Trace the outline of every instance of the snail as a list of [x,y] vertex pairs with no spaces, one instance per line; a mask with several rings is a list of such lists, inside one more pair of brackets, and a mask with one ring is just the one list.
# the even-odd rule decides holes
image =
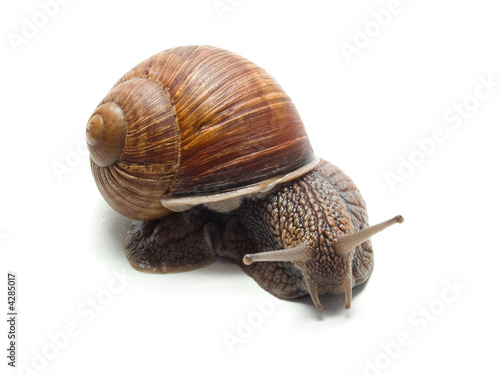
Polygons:
[[373,265],[372,235],[404,219],[400,216],[369,227],[365,203],[354,182],[337,167],[317,157],[314,153],[299,115],[293,103],[274,79],[261,68],[235,53],[209,46],[186,46],[166,50],[140,63],[118,80],[97,107],[87,123],[86,138],[90,154],[92,173],[102,197],[119,213],[133,219],[125,240],[126,256],[134,269],[154,273],[172,273],[193,270],[212,264],[218,257],[232,259],[263,288],[282,300],[310,295],[316,308],[322,310],[319,294],[345,294],[345,309],[350,307],[353,287],[369,279]]

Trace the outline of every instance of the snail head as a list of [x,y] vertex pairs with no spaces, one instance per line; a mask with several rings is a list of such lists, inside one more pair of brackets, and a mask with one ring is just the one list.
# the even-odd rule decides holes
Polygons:
[[316,246],[310,241],[291,248],[286,249],[245,255],[243,259],[244,264],[249,265],[255,262],[292,262],[302,272],[304,284],[310,295],[316,308],[321,311],[323,307],[318,296],[324,293],[339,294],[345,293],[345,309],[350,308],[354,283],[352,272],[352,261],[356,247],[364,242],[377,233],[396,223],[401,223],[405,220],[399,215],[391,219],[363,229],[357,232],[341,236],[336,241],[325,253],[324,248]]

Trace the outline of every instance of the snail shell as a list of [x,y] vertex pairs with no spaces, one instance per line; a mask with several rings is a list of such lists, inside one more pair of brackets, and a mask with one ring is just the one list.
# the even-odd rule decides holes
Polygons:
[[153,56],[139,64],[119,80],[96,108],[87,124],[86,135],[91,158],[91,169],[100,192],[112,207],[123,215],[136,219],[149,220],[164,217],[172,211],[182,211],[196,205],[222,201],[229,202],[229,209],[236,207],[240,196],[271,190],[278,183],[291,180],[313,169],[319,161],[312,149],[299,115],[293,103],[273,78],[262,69],[235,53],[209,46],[189,46],[170,49]]

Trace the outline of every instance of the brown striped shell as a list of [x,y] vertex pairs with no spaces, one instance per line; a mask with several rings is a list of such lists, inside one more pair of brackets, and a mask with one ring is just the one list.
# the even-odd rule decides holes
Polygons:
[[313,153],[306,132],[295,107],[283,90],[269,74],[251,62],[232,52],[208,46],[189,46],[170,49],[153,56],[138,65],[120,79],[96,108],[87,125],[87,141],[90,152],[92,171],[100,192],[112,207],[122,214],[135,219],[151,220],[200,204],[225,200],[270,189],[278,183],[295,178],[314,168],[318,160]]

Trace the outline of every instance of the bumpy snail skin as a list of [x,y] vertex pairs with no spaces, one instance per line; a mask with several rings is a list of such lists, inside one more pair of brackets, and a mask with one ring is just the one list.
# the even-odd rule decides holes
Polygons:
[[369,237],[395,223],[403,221],[400,216],[369,228],[365,203],[354,183],[341,170],[322,160],[315,170],[290,182],[277,187],[264,198],[246,198],[238,209],[229,213],[218,213],[201,206],[154,221],[135,221],[127,234],[126,245],[127,257],[134,268],[144,272],[163,273],[181,272],[204,267],[212,263],[219,257],[232,259],[263,288],[279,298],[290,299],[310,295],[317,310],[323,308],[318,296],[322,294],[345,294],[345,309],[350,307],[353,287],[366,281],[371,273],[373,265],[373,251]]
[[402,222],[402,217],[398,216],[383,223],[369,227],[365,203],[354,183],[338,168],[322,160],[315,170],[289,183],[278,187],[263,200],[248,199],[235,213],[231,222],[227,225],[222,250],[218,253],[232,258],[265,289],[278,297],[288,299],[310,294],[317,309],[322,310],[318,295],[326,293],[335,294],[345,294],[345,309],[350,308],[353,287],[365,281],[370,275],[373,265],[373,253],[369,237],[398,222]]

